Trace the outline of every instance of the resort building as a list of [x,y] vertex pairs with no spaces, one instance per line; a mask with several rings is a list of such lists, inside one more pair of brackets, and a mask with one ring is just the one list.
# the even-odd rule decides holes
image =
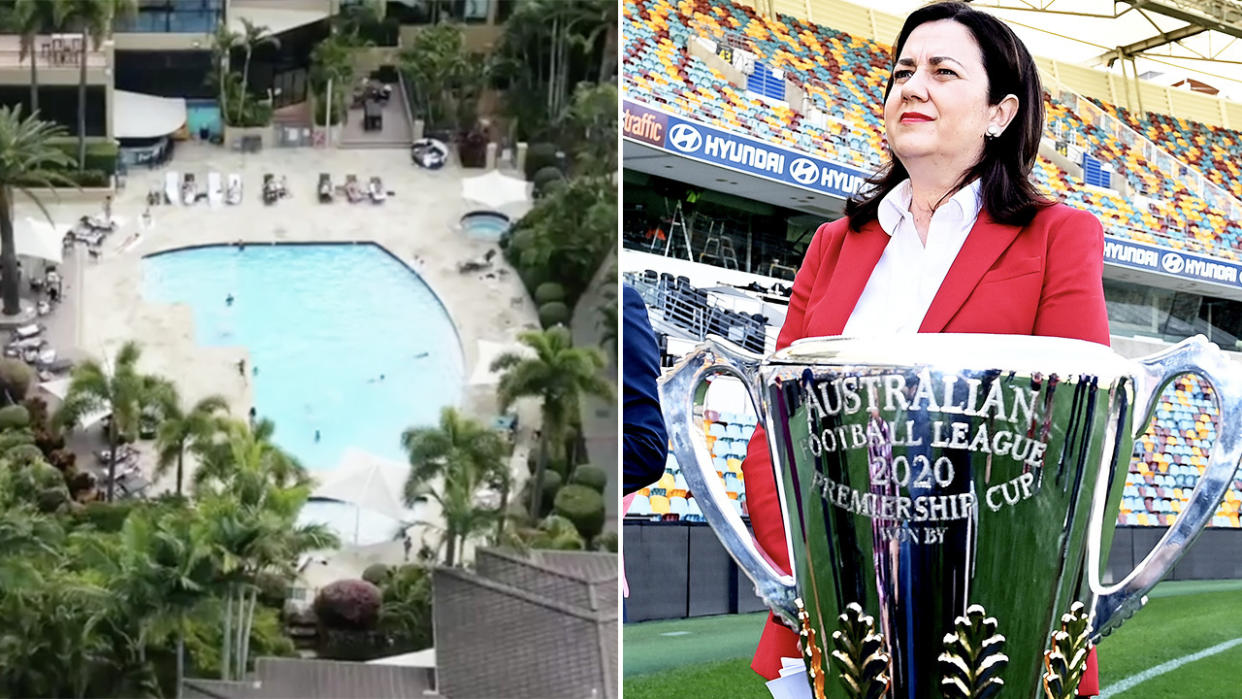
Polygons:
[[[86,53],[87,71],[86,133],[93,141],[132,138],[162,129],[184,109],[186,118],[162,135],[177,133],[179,138],[222,137],[217,86],[212,82],[214,36],[221,25],[241,34],[247,21],[278,41],[254,46],[247,78],[254,92],[267,95],[275,111],[274,124],[311,126],[310,108],[295,108],[308,100],[308,75],[313,47],[331,33],[331,18],[367,0],[138,0],[138,13],[115,19],[113,34],[98,47],[88,42]],[[503,32],[503,22],[512,14],[516,0],[462,0],[428,3],[417,0],[389,0],[383,4],[386,20],[375,29],[374,46],[354,55],[357,66],[370,70],[395,62],[400,48],[409,44],[421,29],[442,21],[462,22],[465,45],[474,52],[488,52]],[[76,134],[82,34],[61,32],[37,36],[32,51],[39,87],[40,113]],[[22,56],[18,34],[0,33],[0,105],[30,104],[31,56]],[[244,58],[243,48],[234,48],[229,64],[234,72]],[[167,103],[147,98],[169,98],[176,101]]]

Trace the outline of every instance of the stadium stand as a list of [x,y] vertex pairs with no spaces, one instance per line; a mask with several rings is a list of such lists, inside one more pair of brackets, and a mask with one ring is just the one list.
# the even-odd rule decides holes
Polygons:
[[[840,162],[866,168],[879,167],[884,150],[881,105],[889,67],[889,46],[783,15],[767,20],[750,8],[719,0],[626,0],[623,84],[628,97],[718,126]],[[1112,235],[1236,260],[1242,229],[1238,220],[1221,216],[1197,189],[1166,170],[1179,170],[1177,162],[1165,168],[1153,166],[1141,152],[1094,121],[1086,122],[1065,104],[1047,94],[1048,136],[1054,140],[1066,134],[1151,202],[1141,211],[1117,190],[1088,186],[1041,155],[1035,173],[1037,184],[1064,201],[1096,213]],[[779,70],[789,83],[796,81],[804,96],[804,115],[787,104],[752,94],[687,49],[691,42],[706,39],[715,43],[717,49],[742,48],[756,56],[756,70]],[[1201,124],[1189,130],[1197,145],[1213,134],[1213,181],[1238,195],[1242,182],[1226,183],[1225,174],[1238,172],[1227,147],[1242,152],[1242,134]],[[1156,141],[1168,151],[1193,155],[1204,151],[1179,137],[1170,142]],[[1187,122],[1166,117],[1155,130],[1167,134],[1169,119],[1179,125]],[[1139,123],[1126,122],[1130,127],[1157,141]],[[1105,107],[1115,116],[1117,107]]]
[[[845,164],[875,169],[885,150],[881,107],[890,61],[890,47],[782,14],[770,19],[726,0],[626,0],[623,6],[623,87],[626,98]],[[1091,186],[1041,155],[1032,174],[1038,185],[1064,202],[1094,212],[1112,235],[1237,261],[1242,231],[1237,201],[1221,206],[1196,185],[1192,166],[1235,197],[1242,197],[1242,133],[1148,112],[1142,119],[1120,108],[1097,101],[1090,102],[1112,119],[1083,118],[1077,95],[1045,93],[1049,139],[1076,147],[1107,164],[1128,188],[1128,196],[1113,188]],[[1205,468],[1216,433],[1217,411],[1209,387],[1185,376],[1166,388],[1155,411],[1156,423],[1136,442],[1118,523],[1139,527],[1171,524]],[[710,305],[706,294],[685,281],[650,270],[626,280],[641,287],[653,313],[689,338],[723,335],[754,351],[763,351],[765,317],[746,317]],[[716,468],[739,512],[745,512],[745,489],[740,466],[755,418],[707,410],[701,419]],[[630,516],[701,522],[702,515],[672,456],[662,479],[636,497]],[[734,85],[724,73],[691,51],[691,43],[707,40],[700,48],[720,56],[741,48],[756,57],[749,85]],[[1232,488],[1213,518],[1210,526],[1239,528],[1242,472],[1239,468]],[[781,89],[801,91],[800,110],[780,99]],[[1169,154],[1158,156],[1133,135],[1133,131]],[[754,75],[766,81],[756,88]]]
[[1180,160],[1194,167],[1211,181],[1224,188],[1235,197],[1242,198],[1242,171],[1237,163],[1242,156],[1242,134],[1236,131],[1168,115],[1146,112],[1140,117],[1126,109],[1091,97],[1092,102]]

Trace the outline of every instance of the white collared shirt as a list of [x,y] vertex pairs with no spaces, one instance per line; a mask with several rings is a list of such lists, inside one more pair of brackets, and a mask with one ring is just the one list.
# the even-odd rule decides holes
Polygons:
[[978,179],[960,190],[934,212],[928,230],[926,247],[919,239],[911,210],[911,183],[907,179],[887,194],[880,202],[877,215],[880,226],[890,238],[843,330],[844,336],[859,336],[916,333],[943,280],[974,225],[981,207],[980,196],[981,184]]

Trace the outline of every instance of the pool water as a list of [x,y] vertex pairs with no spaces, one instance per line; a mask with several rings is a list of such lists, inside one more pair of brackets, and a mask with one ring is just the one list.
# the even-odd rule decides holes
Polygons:
[[333,469],[350,445],[394,460],[407,461],[399,439],[406,427],[437,425],[442,407],[460,402],[464,370],[460,342],[452,322],[434,294],[416,273],[374,244],[348,245],[283,245],[213,246],[162,253],[143,259],[143,296],[151,302],[188,304],[193,310],[196,343],[208,346],[246,346],[250,354],[246,369],[259,415],[276,422],[275,443],[295,455],[309,470]]
[[464,215],[461,219],[462,226],[469,237],[477,239],[496,241],[510,228],[511,224],[509,217],[499,212],[474,211]]

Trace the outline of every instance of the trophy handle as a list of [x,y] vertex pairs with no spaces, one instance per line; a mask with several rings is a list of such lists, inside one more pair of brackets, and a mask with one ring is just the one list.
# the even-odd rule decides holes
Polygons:
[[[1089,533],[1088,549],[1089,583],[1095,599],[1092,614],[1093,641],[1111,632],[1145,603],[1145,594],[1171,570],[1206,526],[1227,491],[1242,454],[1242,445],[1237,426],[1242,423],[1242,371],[1215,345],[1198,335],[1161,352],[1137,361],[1138,371],[1135,377],[1134,438],[1146,429],[1161,391],[1177,376],[1188,373],[1200,374],[1212,385],[1219,402],[1218,434],[1206,470],[1191,493],[1187,505],[1145,559],[1119,583],[1106,588],[1099,583],[1100,561],[1109,552],[1100,550],[1107,487],[1097,488],[1094,521]],[[1128,468],[1128,454],[1116,454],[1117,468]]]
[[660,380],[660,395],[673,453],[682,469],[682,473],[708,522],[725,548],[742,570],[754,581],[756,592],[772,610],[792,623],[797,623],[794,578],[781,572],[760,548],[727,496],[724,485],[713,464],[700,423],[696,423],[694,413],[695,400],[706,392],[706,378],[716,375],[729,375],[741,380],[753,403],[761,425],[767,425],[767,415],[759,392],[757,370],[762,357],[748,352],[717,336],[710,336],[684,358]]

